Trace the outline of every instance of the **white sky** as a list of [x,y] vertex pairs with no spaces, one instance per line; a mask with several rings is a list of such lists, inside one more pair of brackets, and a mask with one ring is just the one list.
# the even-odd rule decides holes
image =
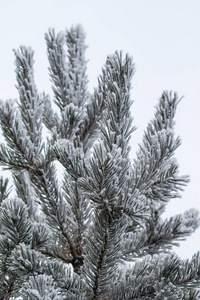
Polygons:
[[[50,27],[59,31],[79,23],[83,25],[87,35],[86,41],[89,47],[87,51],[88,65],[89,85],[90,91],[96,85],[98,76],[108,54],[112,54],[116,50],[123,50],[123,54],[127,52],[133,56],[136,68],[136,73],[133,79],[132,97],[135,101],[133,108],[134,124],[139,128],[133,135],[132,144],[133,150],[136,150],[148,121],[153,117],[154,107],[163,90],[172,90],[177,91],[179,96],[185,96],[179,106],[176,118],[176,133],[182,137],[182,145],[177,151],[177,158],[180,165],[181,174],[190,174],[191,182],[186,189],[182,199],[175,200],[169,204],[167,214],[171,215],[182,212],[191,207],[200,208],[199,176],[200,164],[200,59],[200,0],[194,0],[87,0],[0,0],[0,95],[0,99],[17,98],[17,93],[15,86],[14,59],[12,49],[24,45],[31,46],[35,51],[35,75],[38,88],[40,92],[44,90],[50,93],[50,84],[48,76],[46,50],[44,34]],[[184,258],[190,257],[195,251],[200,250],[200,229],[186,242],[183,242],[177,252]]]

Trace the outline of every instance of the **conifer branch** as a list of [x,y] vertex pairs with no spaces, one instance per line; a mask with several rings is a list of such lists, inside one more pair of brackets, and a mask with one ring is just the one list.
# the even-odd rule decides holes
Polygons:
[[16,58],[16,71],[17,83],[18,83],[17,87],[19,94],[20,101],[19,106],[22,119],[28,135],[33,146],[32,151],[37,159],[42,149],[42,125],[43,103],[38,95],[34,80],[33,67],[33,52],[30,48],[20,47],[20,50],[14,51]]
[[161,97],[155,113],[155,118],[150,122],[144,135],[143,142],[139,147],[139,150],[137,154],[137,158],[134,162],[134,188],[135,190],[139,189],[141,193],[149,198],[160,201],[167,201],[172,198],[179,196],[178,192],[188,181],[188,177],[184,176],[178,176],[178,166],[176,161],[172,158],[176,149],[180,144],[180,138],[174,138],[174,119],[176,108],[180,100],[178,98],[176,94],[164,92]]

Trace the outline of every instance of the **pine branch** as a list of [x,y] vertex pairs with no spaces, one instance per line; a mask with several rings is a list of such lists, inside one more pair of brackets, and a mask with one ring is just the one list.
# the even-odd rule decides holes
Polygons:
[[[68,265],[55,261],[48,260],[45,255],[43,255],[39,252],[29,248],[23,244],[21,244],[13,251],[11,256],[9,260],[9,271],[15,273],[18,269],[17,274],[21,273],[20,276],[18,284],[27,287],[24,284],[28,277],[30,280],[31,276],[35,276],[36,274],[41,275],[52,276],[52,284],[55,284],[59,289],[58,296],[62,292],[73,294],[79,294],[78,288],[79,286],[78,276],[72,272],[72,268]],[[38,277],[37,275],[36,281]]]
[[180,138],[174,138],[174,133],[173,129],[174,125],[174,120],[173,120],[177,106],[180,100],[178,98],[176,94],[164,92],[161,97],[158,104],[154,119],[150,122],[144,135],[143,142],[139,147],[139,150],[137,154],[137,158],[134,162],[134,190],[139,190],[140,193],[155,201],[168,201],[172,198],[179,196],[178,192],[188,181],[188,177],[184,176],[178,176],[178,166],[176,161],[172,157],[175,151],[180,144]]
[[[130,96],[130,81],[133,74],[133,67],[131,58],[127,55],[124,61],[121,54],[116,53],[112,57],[108,57],[103,74],[101,85],[106,97],[106,109],[104,117],[107,121],[101,122],[100,129],[102,133],[100,142],[94,146],[93,155],[89,162],[90,167],[88,171],[89,177],[79,179],[79,184],[84,190],[86,196],[102,208],[108,206],[110,210],[117,209],[117,207],[122,205],[123,201],[123,195],[126,190],[125,186],[130,177],[130,167],[128,157],[128,142],[130,137],[130,133],[134,130],[131,126],[132,119],[129,111],[131,103]],[[104,198],[105,203],[101,202]]]
[[[104,90],[107,110],[107,112],[105,115],[105,120],[109,120],[109,124],[105,127],[102,123],[101,130],[108,144],[111,148],[112,143],[117,144],[122,150],[123,155],[127,156],[129,150],[128,143],[130,138],[130,134],[136,129],[132,125],[132,118],[130,114],[130,109],[132,102],[130,98],[131,81],[134,71],[134,66],[132,62],[132,58],[127,54],[123,61],[122,53],[116,52],[114,55],[107,58],[106,65],[103,71],[103,75],[101,79],[102,90]],[[114,133],[113,138],[108,134],[108,130]],[[107,133],[105,129],[105,128],[107,128]]]
[[0,235],[0,273],[1,283],[0,285],[6,296],[7,295],[12,295],[13,290],[15,289],[15,285],[17,281],[17,275],[13,274],[9,269],[9,262],[12,252],[16,247],[22,243],[30,244],[32,239],[32,226],[31,222],[28,218],[28,210],[24,202],[20,199],[17,198],[13,199],[7,199],[2,202],[1,207],[0,222],[1,226]]
[[[87,284],[90,289],[91,299],[99,299],[108,296],[111,280],[116,270],[116,265],[119,259],[120,247],[120,237],[123,226],[122,211],[120,206],[123,202],[123,194],[126,182],[129,172],[129,168],[127,156],[127,142],[130,134],[124,135],[123,141],[121,139],[125,125],[125,130],[127,130],[125,119],[119,119],[120,110],[125,104],[125,112],[128,108],[130,103],[129,97],[123,98],[124,87],[122,77],[126,75],[126,62],[124,62],[124,69],[116,79],[121,89],[120,91],[113,91],[113,86],[108,85],[111,75],[116,77],[122,64],[122,60],[116,53],[113,58],[109,58],[106,68],[108,79],[103,84],[107,84],[107,105],[108,109],[104,115],[110,120],[100,125],[102,133],[99,141],[94,147],[93,153],[87,168],[87,177],[78,179],[78,183],[83,190],[85,197],[90,199],[95,207],[93,224],[90,230],[86,246],[86,252],[84,268],[84,272]],[[118,107],[116,112],[108,108],[113,106],[110,104],[114,98],[117,101]],[[114,93],[119,93],[115,98],[108,97]],[[131,118],[128,124],[131,125]],[[113,125],[110,131],[111,122]],[[110,64],[114,68],[110,69]],[[106,272],[109,268],[109,274]],[[128,73],[127,77],[131,75]]]
[[33,145],[33,150],[35,160],[39,155],[42,149],[42,125],[43,103],[38,95],[36,87],[34,82],[33,65],[33,51],[29,48],[24,47],[20,47],[20,50],[14,51],[16,58],[16,71],[17,83],[18,83],[17,87],[19,94],[20,101],[19,106],[23,122],[25,126],[27,131],[27,135],[29,136],[31,141]]
[[88,97],[87,86],[88,81],[86,73],[87,66],[87,62],[85,58],[85,51],[87,47],[85,44],[85,34],[81,25],[77,25],[79,26],[69,28],[71,29],[66,32],[66,39],[68,55],[68,67],[69,77],[71,80],[71,93],[73,97],[73,103],[79,107],[83,107],[84,104]]
[[80,177],[85,175],[87,170],[85,164],[86,163],[84,158],[82,149],[74,147],[72,143],[66,140],[61,140],[54,145],[53,151],[56,157],[64,167],[67,172],[65,173],[64,178],[63,184],[64,196],[67,202],[68,211],[66,215],[65,225],[69,232],[76,245],[76,250],[77,254],[76,263],[78,267],[79,262],[82,266],[83,254],[83,245],[88,225],[90,215],[91,211],[89,201],[83,197],[77,182]]
[[[82,53],[84,47],[82,44],[81,50],[79,43],[84,44],[84,36],[79,27],[67,33],[68,57],[69,63],[66,62],[66,55],[64,49],[64,35],[60,33],[56,35],[54,30],[50,30],[48,34],[45,35],[50,66],[49,70],[51,79],[54,85],[52,86],[54,94],[54,101],[59,108],[61,113],[61,119],[60,124],[55,124],[59,133],[61,138],[65,138],[73,140],[75,138],[84,115],[84,111],[82,107],[80,107],[80,101],[85,101],[86,97],[86,82],[87,82],[85,74],[86,66],[86,62],[84,58],[84,53]],[[52,118],[54,113],[48,109],[48,115],[50,112]],[[45,112],[45,120],[48,116]],[[77,40],[75,37],[76,33],[78,35]],[[77,63],[79,65],[78,69]]]
[[[195,291],[190,290],[191,280],[198,288],[199,276],[199,258],[196,254],[189,263],[189,261],[182,262],[177,256],[172,254],[173,255],[161,255],[148,256],[141,261],[136,262],[132,268],[127,270],[125,274],[121,274],[119,278],[116,278],[116,282],[111,299],[116,299],[115,296],[119,299],[154,299],[158,300],[165,296],[166,296],[170,299],[191,299],[195,294]],[[197,291],[195,295],[198,295]]]
[[33,146],[27,133],[25,126],[22,121],[19,112],[14,105],[14,102],[10,101],[6,101],[5,103],[2,102],[0,106],[0,118],[2,131],[6,142],[8,147],[7,146],[7,150],[3,144],[0,145],[0,160],[2,164],[7,166],[19,168],[27,168],[29,161],[32,161],[33,157]]
[[48,225],[50,226],[54,233],[58,235],[61,240],[63,244],[67,242],[69,246],[67,253],[65,253],[67,261],[71,255],[76,259],[76,255],[75,246],[73,241],[65,228],[65,225],[67,206],[59,190],[57,180],[55,179],[56,169],[49,156],[51,154],[47,154],[47,157],[42,164],[39,169],[32,169],[30,173],[29,173],[31,180],[36,192],[42,206],[42,209],[47,218]]
[[83,274],[89,289],[89,299],[98,299],[106,295],[110,292],[110,287],[112,280],[112,278],[115,273],[117,268],[116,264],[118,260],[119,254],[119,243],[121,231],[123,227],[123,222],[121,218],[112,218],[103,212],[100,212],[96,209],[94,213],[93,225],[91,226],[89,231],[84,260]]
[[54,30],[49,30],[48,34],[45,34],[45,37],[47,45],[47,49],[48,57],[50,65],[49,70],[51,79],[53,84],[54,100],[56,104],[60,109],[62,112],[66,106],[66,105],[70,103],[69,96],[67,92],[68,76],[67,68],[65,58],[66,60],[66,55],[65,55],[63,47],[64,41],[64,34],[60,33],[56,35]]
[[158,218],[149,220],[147,227],[125,235],[124,239],[122,242],[124,249],[122,252],[123,254],[123,258],[129,260],[135,260],[139,257],[143,257],[143,256],[148,254],[167,253],[171,250],[173,246],[179,246],[178,242],[183,240],[192,233],[199,227],[199,212],[193,209],[192,209],[181,215],[180,214],[163,221]]
[[1,213],[0,218],[1,222],[1,232],[10,240],[13,245],[18,245],[18,244],[23,242],[25,243],[29,243],[31,238],[31,223],[28,219],[28,212],[27,208],[21,199],[17,198],[12,200],[11,199],[7,199],[2,202],[1,207]]

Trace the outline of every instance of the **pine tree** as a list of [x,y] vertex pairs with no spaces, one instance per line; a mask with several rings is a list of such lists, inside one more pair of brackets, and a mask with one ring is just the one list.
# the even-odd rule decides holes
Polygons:
[[[199,299],[200,271],[200,253],[194,254],[191,260],[181,260],[173,251],[173,245],[178,246],[180,241],[193,233],[199,226],[199,212],[193,209],[165,220],[162,215],[168,202],[172,199],[180,196],[180,192],[190,179],[186,176],[180,176],[174,154],[181,141],[174,133],[174,119],[177,106],[180,100],[176,93],[164,92],[159,99],[154,118],[149,122],[134,160],[130,158],[130,137],[135,129],[130,111],[132,103],[130,91],[134,67],[132,59],[127,53],[123,59],[122,52],[115,52],[112,56],[108,56],[101,75],[98,79],[98,86],[91,95],[87,89],[88,79],[86,73],[87,62],[85,56],[85,34],[80,25],[57,34],[52,29],[45,35],[53,95],[53,104],[47,94],[38,92],[34,79],[33,62],[33,51],[23,46],[14,52],[15,58],[17,86],[19,97],[17,101],[9,100],[0,102],[0,116],[2,137],[3,141],[0,146],[0,162],[4,169],[10,170],[15,188],[15,196],[11,197],[8,179],[0,178],[0,299],[27,299],[31,300],[64,299],[142,299],[169,300],[182,299],[186,300]],[[58,172],[58,165],[62,166],[62,172]]]

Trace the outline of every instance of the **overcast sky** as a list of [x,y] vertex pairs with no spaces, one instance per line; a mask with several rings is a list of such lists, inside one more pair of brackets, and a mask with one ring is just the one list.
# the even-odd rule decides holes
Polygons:
[[[200,208],[199,176],[200,170],[200,61],[200,0],[195,0],[70,0],[0,0],[0,95],[0,99],[17,98],[17,92],[15,87],[14,56],[12,50],[18,48],[21,44],[31,46],[35,51],[35,74],[37,87],[40,92],[44,90],[51,93],[47,67],[46,48],[43,34],[51,27],[59,31],[79,23],[83,25],[87,36],[86,41],[88,45],[87,54],[88,62],[89,87],[91,91],[97,83],[97,78],[108,54],[112,54],[116,49],[132,55],[135,63],[136,72],[133,81],[132,97],[135,102],[132,109],[135,124],[139,129],[133,134],[132,145],[133,151],[135,151],[149,120],[153,117],[154,108],[163,90],[172,90],[177,91],[179,96],[185,96],[179,106],[176,117],[176,133],[182,137],[182,145],[177,151],[176,156],[180,165],[181,174],[187,174],[191,175],[191,181],[183,194],[182,199],[174,200],[168,205],[167,215],[173,215],[192,207]],[[184,258],[190,257],[195,251],[200,250],[200,229],[186,242],[182,243],[177,252]]]

